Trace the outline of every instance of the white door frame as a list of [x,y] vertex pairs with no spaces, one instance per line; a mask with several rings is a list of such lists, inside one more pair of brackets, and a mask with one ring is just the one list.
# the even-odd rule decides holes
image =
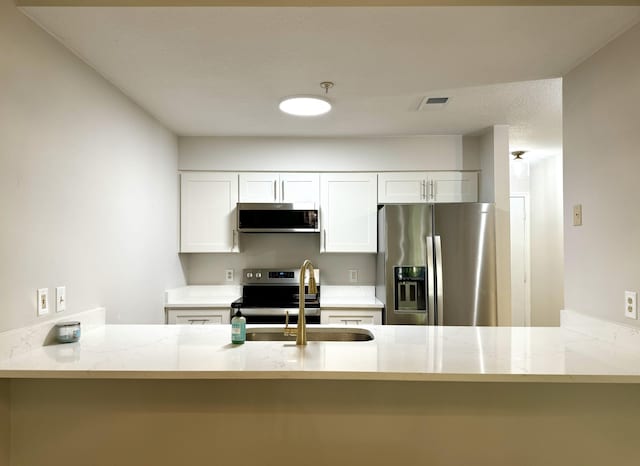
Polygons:
[[525,314],[524,318],[525,322],[525,326],[531,326],[531,274],[530,253],[531,249],[530,236],[530,194],[525,192],[512,192],[510,195],[510,199],[517,198],[523,198],[524,202],[525,217],[524,222],[524,238],[525,250],[524,257],[525,279]]

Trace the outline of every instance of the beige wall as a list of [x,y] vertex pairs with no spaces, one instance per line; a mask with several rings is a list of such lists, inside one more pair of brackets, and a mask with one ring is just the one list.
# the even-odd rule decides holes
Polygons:
[[560,322],[560,311],[564,305],[564,266],[562,176],[562,156],[552,156],[532,163],[530,168],[531,244],[531,325],[536,326],[558,326]]
[[[285,268],[299,267],[305,259],[311,260],[314,266],[321,270],[321,283],[325,285],[375,285],[376,261],[376,254],[320,254],[319,234],[241,234],[240,241],[242,253],[238,254],[185,254],[184,264],[187,275],[187,281],[190,285],[229,284],[225,279],[225,269],[234,269],[234,283],[239,284],[242,280],[241,269],[255,267],[270,268],[274,267]],[[354,283],[349,282],[349,271],[353,269],[358,270],[358,281]]]
[[[564,154],[565,307],[600,317],[640,326],[640,322],[624,318],[624,290],[640,292],[640,217],[638,213],[640,160],[640,24],[613,41],[569,73],[563,81]],[[583,226],[572,227],[572,206],[582,204]]]
[[637,421],[640,417],[637,385],[578,384],[459,383],[301,381],[152,381],[12,380],[12,466],[153,466],[232,464],[237,465],[351,465],[386,466],[394,464],[442,466],[463,465],[492,466],[569,466],[636,465],[640,450],[637,440]]
[[511,326],[511,277],[510,254],[510,206],[509,137],[507,125],[495,125],[478,136],[479,161],[481,170],[479,177],[479,202],[495,202],[496,222],[496,266],[498,297],[498,326]]
[[18,11],[11,0],[0,0],[0,202],[2,218],[0,232],[0,293],[2,300],[0,331],[31,324],[37,320],[35,306],[37,288],[49,287],[51,300],[55,286],[67,286],[67,314],[105,305],[109,322],[162,322],[163,289],[183,283],[177,251],[178,236],[177,138]]
[[473,170],[481,168],[468,160],[463,161],[462,137],[458,135],[439,136],[383,137],[324,138],[276,137],[180,137],[179,142],[180,161],[179,166],[181,170],[277,171],[384,171],[407,170],[457,170],[464,169]]
[[478,183],[479,199],[480,202],[495,202],[494,179],[494,130],[490,128],[477,138],[478,140],[480,164],[481,171],[479,175]]

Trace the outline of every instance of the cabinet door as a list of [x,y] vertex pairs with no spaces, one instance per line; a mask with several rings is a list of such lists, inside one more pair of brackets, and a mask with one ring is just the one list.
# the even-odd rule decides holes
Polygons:
[[239,196],[240,202],[249,203],[267,203],[280,202],[279,177],[277,173],[267,173],[240,173],[239,178],[239,187],[240,185]]
[[321,252],[336,252],[375,253],[377,249],[377,175],[373,173],[328,173],[321,175],[321,192],[320,219],[322,227],[321,236]]
[[428,202],[477,202],[478,195],[477,184],[477,173],[473,172],[429,172],[428,189]]
[[181,174],[181,252],[239,252],[236,240],[236,216],[235,211],[238,198],[238,187],[237,174],[233,173],[199,172],[186,172]]
[[378,203],[382,204],[403,203],[417,203],[426,202],[426,179],[427,177],[425,172],[391,172],[389,173],[382,173],[378,174]]
[[354,310],[321,310],[321,324],[361,325],[382,325],[382,320],[381,316],[382,312],[381,309],[374,309]]
[[281,202],[286,203],[312,203],[317,206],[319,203],[319,175],[316,173],[280,173],[280,186]]

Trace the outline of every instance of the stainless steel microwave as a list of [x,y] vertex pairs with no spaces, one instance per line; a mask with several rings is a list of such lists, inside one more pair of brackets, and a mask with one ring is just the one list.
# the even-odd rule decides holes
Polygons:
[[319,214],[317,206],[313,204],[258,203],[237,203],[237,209],[238,231],[248,233],[315,233],[319,232]]

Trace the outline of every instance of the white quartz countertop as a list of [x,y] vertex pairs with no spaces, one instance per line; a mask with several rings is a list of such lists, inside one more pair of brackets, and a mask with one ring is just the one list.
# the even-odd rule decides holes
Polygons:
[[640,383],[640,350],[619,344],[566,328],[375,326],[365,327],[375,335],[375,340],[364,342],[311,342],[305,347],[297,347],[289,342],[247,342],[242,345],[230,345],[230,326],[142,325],[105,325],[86,332],[80,342],[38,347],[22,354],[0,360],[0,378],[102,378],[163,379],[318,379],[501,382],[583,382]]

